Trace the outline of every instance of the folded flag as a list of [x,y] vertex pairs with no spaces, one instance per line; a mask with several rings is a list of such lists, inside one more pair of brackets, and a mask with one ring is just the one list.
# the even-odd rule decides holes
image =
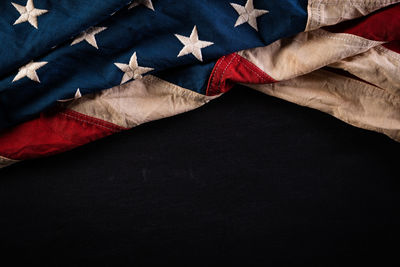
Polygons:
[[0,34],[0,167],[19,161],[59,153],[122,130],[129,129],[140,124],[191,110],[200,106],[228,91],[238,82],[262,92],[329,113],[346,122],[356,126],[384,133],[400,142],[400,75],[400,6],[397,1],[354,2],[349,0],[268,0],[193,1],[145,0],[131,2],[126,0],[98,1],[16,0],[1,2]]

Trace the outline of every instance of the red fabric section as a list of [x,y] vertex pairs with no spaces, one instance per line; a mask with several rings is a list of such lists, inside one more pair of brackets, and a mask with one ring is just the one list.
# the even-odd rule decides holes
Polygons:
[[56,154],[63,152],[120,131],[124,129],[116,125],[94,118],[79,113],[71,110],[66,110],[55,113],[49,114],[42,113],[40,117],[17,126],[0,134],[0,155],[12,159],[19,160],[23,160]]
[[400,41],[395,41],[382,45],[385,47],[391,50],[400,54]]
[[233,53],[218,60],[211,75],[208,83],[207,94],[208,96],[212,96],[227,92],[237,83],[246,83],[259,84],[272,83],[276,81],[265,73],[255,65],[246,59],[242,57],[236,53]]
[[370,40],[381,41],[391,41],[400,40],[400,3],[380,10],[365,17],[341,23],[333,26],[323,28],[331,32],[340,33],[347,33],[359,36]]

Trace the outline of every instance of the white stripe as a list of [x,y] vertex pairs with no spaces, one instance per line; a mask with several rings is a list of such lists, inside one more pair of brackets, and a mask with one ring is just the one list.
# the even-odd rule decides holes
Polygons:
[[1,156],[0,157],[0,168],[3,168],[15,163],[19,161],[16,160],[8,159],[8,158]]
[[348,57],[363,53],[370,49],[383,43],[383,42],[372,41],[364,38],[349,34],[341,33],[331,33],[321,29],[305,33],[300,33],[296,37],[279,40],[269,46],[246,50],[238,53],[240,55],[253,63],[262,70],[276,80],[280,81],[290,79],[310,72]]
[[347,58],[339,62],[331,64],[332,67],[343,69],[366,81],[367,81],[377,86],[387,90],[391,93],[396,95],[400,95],[400,76],[399,72],[400,68],[400,54],[390,50],[382,46],[377,46],[362,54]]
[[364,0],[366,1],[358,0],[309,0],[308,7],[308,20],[306,28],[306,31],[314,30],[324,26],[337,24],[342,21],[353,19],[364,16],[372,12],[389,5],[400,2],[399,0]]
[[209,97],[178,86],[151,75],[147,75],[142,79],[137,80],[91,95],[84,96],[78,100],[70,102],[66,107],[73,110],[86,115],[107,121],[125,128],[131,128],[141,124],[147,122],[171,116],[197,108],[217,97]]
[[318,70],[308,74],[286,81],[274,84],[254,85],[247,85],[250,87],[270,95],[304,106],[320,110],[336,117],[348,123],[358,127],[383,133],[400,142],[400,97],[393,95],[382,89],[369,84],[324,70]]

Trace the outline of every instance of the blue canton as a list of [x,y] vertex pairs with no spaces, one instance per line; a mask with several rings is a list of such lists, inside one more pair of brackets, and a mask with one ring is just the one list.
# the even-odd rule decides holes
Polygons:
[[162,0],[141,0],[137,1],[117,0],[4,0],[0,5],[0,129],[6,128],[31,118],[54,105],[57,101],[110,88],[151,74],[188,89],[204,94],[209,76],[217,60],[222,56],[241,50],[268,45],[276,40],[304,31],[307,21],[307,0],[188,0],[184,1]]

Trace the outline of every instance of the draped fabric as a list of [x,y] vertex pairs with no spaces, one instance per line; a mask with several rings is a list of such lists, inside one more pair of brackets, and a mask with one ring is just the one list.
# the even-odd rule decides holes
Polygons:
[[240,83],[270,95],[326,112],[352,125],[384,133],[395,140],[400,141],[399,67],[400,63],[400,6],[396,1],[373,1],[359,2],[340,0],[276,0],[185,1],[153,0],[129,1],[124,0],[98,1],[14,0],[0,3],[0,125],[0,167],[19,161],[59,153],[146,122],[174,115],[194,109],[229,91],[234,85]]

